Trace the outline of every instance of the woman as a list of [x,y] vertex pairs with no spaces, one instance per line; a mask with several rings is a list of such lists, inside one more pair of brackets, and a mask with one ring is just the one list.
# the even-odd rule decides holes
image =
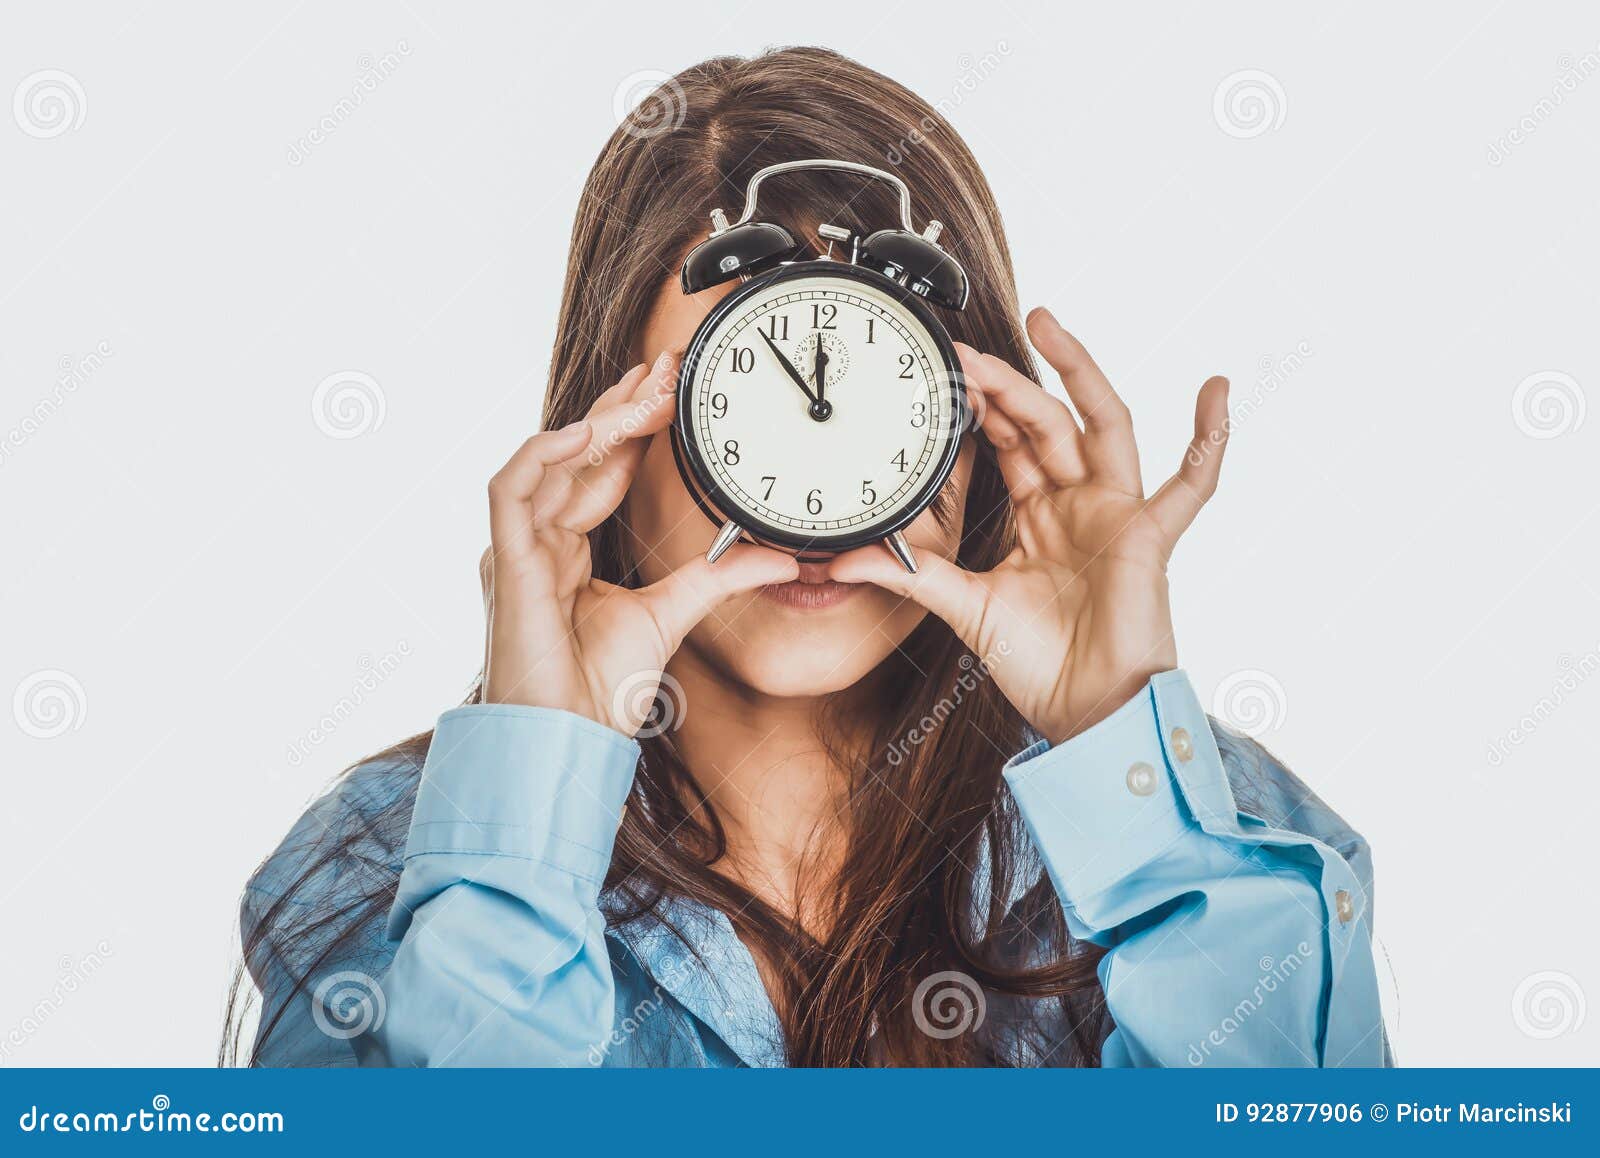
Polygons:
[[[1145,498],[1128,412],[1083,347],[1044,310],[1029,315],[1026,338],[1059,375],[1084,424],[1033,380],[999,213],[971,153],[930,106],[893,82],[827,50],[795,49],[688,69],[613,134],[579,203],[543,425],[489,482],[491,548],[482,565],[489,619],[484,676],[466,706],[444,713],[437,727],[348,771],[250,881],[242,914],[246,961],[263,999],[249,1060],[259,1064],[530,1065],[1373,1065],[1386,1059],[1370,947],[1371,884],[1365,843],[1258,746],[1209,722],[1176,662],[1164,569],[1171,549],[1216,486],[1226,431],[1226,381],[1212,378],[1198,393],[1194,441],[1177,474]],[[669,443],[674,358],[727,287],[686,298],[675,271],[716,206],[736,203],[757,168],[804,156],[895,164],[972,279],[970,306],[950,319],[981,430],[968,437],[951,482],[907,534],[923,566],[910,576],[879,546],[811,564],[747,543],[706,564],[713,528],[680,482]],[[813,240],[820,222],[890,223],[897,208],[886,186],[817,171],[763,187],[762,214]],[[236,1017],[225,1055],[242,1044]]]

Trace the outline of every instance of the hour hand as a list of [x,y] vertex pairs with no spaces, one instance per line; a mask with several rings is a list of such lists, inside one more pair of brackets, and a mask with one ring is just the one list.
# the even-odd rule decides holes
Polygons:
[[820,392],[820,384],[818,391],[814,392],[803,376],[782,353],[771,338],[763,331],[758,331],[789,377],[800,387],[810,402],[808,413],[811,418],[818,422],[825,422],[833,412],[832,404],[822,399]]
[[818,395],[811,388],[803,376],[784,355],[778,348],[770,336],[758,329],[760,335],[779,362],[787,374],[802,390],[815,408],[821,401]]

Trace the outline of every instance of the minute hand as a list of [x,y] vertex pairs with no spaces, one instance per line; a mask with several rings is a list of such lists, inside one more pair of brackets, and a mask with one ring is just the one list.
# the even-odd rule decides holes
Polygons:
[[757,330],[787,374],[801,389],[814,406],[821,401],[817,394],[813,392],[803,376],[781,352],[770,337],[765,332]]

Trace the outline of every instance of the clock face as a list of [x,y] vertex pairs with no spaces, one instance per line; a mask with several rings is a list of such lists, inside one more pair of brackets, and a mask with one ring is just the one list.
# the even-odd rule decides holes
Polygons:
[[887,278],[845,264],[823,272],[805,262],[756,279],[721,303],[699,330],[686,356],[679,391],[679,430],[693,473],[721,515],[735,520],[761,539],[793,548],[840,550],[880,538],[910,522],[933,498],[953,467],[967,413],[953,348],[926,306]]

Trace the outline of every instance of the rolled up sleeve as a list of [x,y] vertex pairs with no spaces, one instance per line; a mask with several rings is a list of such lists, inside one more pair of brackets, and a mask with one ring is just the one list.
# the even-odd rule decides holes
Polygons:
[[612,1029],[614,987],[598,899],[640,751],[634,740],[570,713],[507,705],[480,705],[453,710],[441,716],[420,782],[388,935],[400,944],[380,987],[383,1009],[369,1032],[354,1044],[363,1063],[386,1065],[582,1065],[591,1047]]
[[1099,973],[1115,1029],[1101,1050],[1104,1065],[1233,1065],[1338,1066],[1383,1064],[1384,1042],[1370,941],[1370,900],[1352,868],[1337,851],[1308,834],[1271,826],[1238,810],[1211,726],[1184,673],[1176,671],[1155,676],[1145,689],[1106,720],[1052,750],[1042,743],[1020,754],[1006,766],[1006,780],[1062,903],[1073,936],[1107,948]]

